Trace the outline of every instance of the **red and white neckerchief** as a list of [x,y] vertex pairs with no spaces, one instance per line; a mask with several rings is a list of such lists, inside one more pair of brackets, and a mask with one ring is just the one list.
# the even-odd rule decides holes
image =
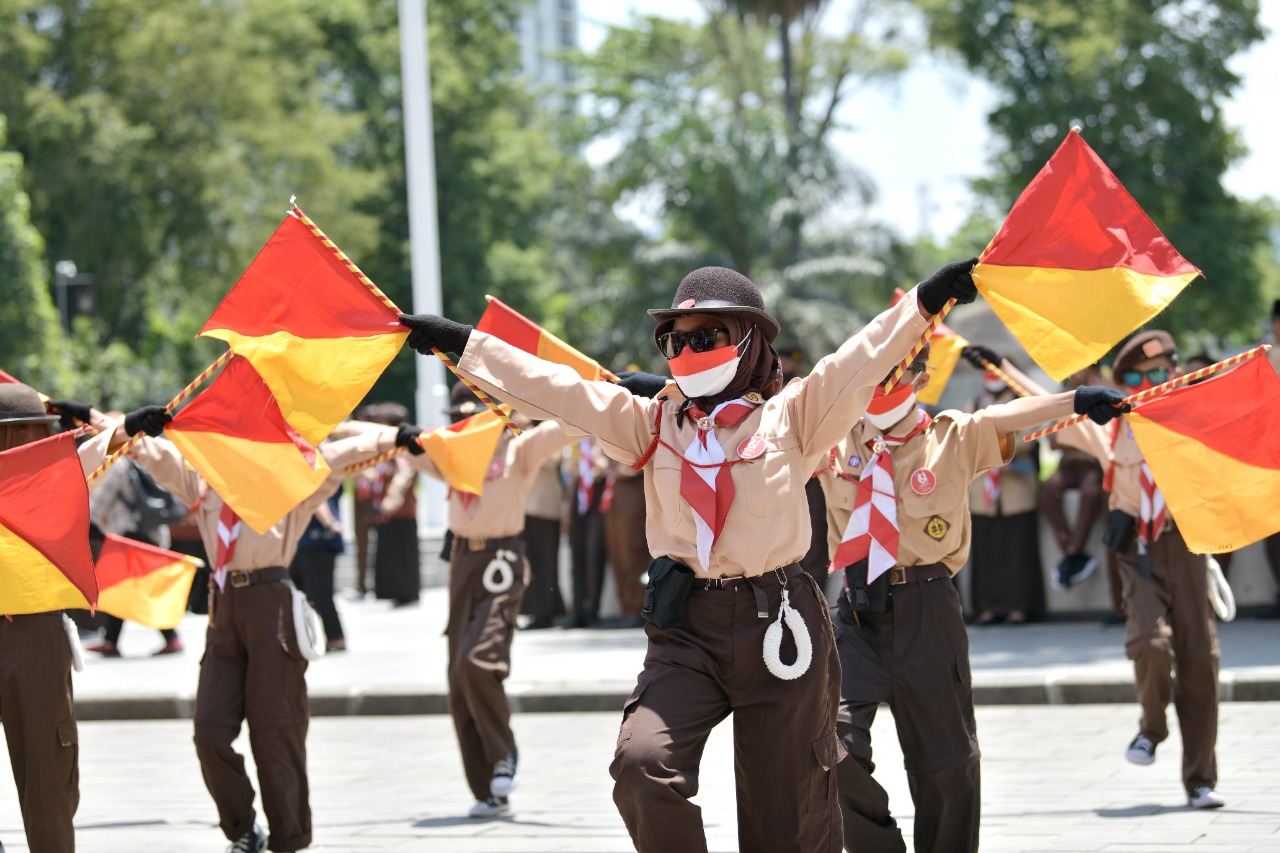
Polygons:
[[608,512],[611,507],[614,496],[616,478],[612,476],[607,476],[604,482],[598,509],[599,514],[604,514]]
[[687,411],[698,432],[684,452],[679,493],[691,507],[696,527],[696,546],[703,571],[710,572],[710,553],[723,529],[735,492],[725,453],[712,431],[715,426],[735,426],[753,410],[756,404],[744,397],[718,404],[708,416],[692,405]]
[[897,519],[897,500],[893,474],[891,449],[904,444],[924,430],[933,419],[922,409],[918,409],[918,421],[911,431],[901,437],[879,436],[867,442],[875,453],[862,467],[852,513],[828,571],[834,572],[864,559],[868,560],[868,584],[896,565],[899,545],[899,529]]
[[239,535],[241,530],[242,522],[231,506],[224,501],[223,505],[219,514],[217,530],[218,538],[214,570],[212,576],[217,585],[219,590],[224,590],[229,564],[234,556]]
[[[490,481],[500,478],[505,471],[506,458],[505,445],[501,445],[502,452],[496,455],[492,461],[486,473],[485,480]],[[456,490],[451,487],[447,497],[458,496],[464,510],[469,510],[480,495]]]
[[1140,465],[1139,482],[1141,492],[1138,540],[1145,545],[1156,541],[1163,532],[1166,508],[1163,494],[1155,483],[1146,461]]
[[1001,468],[998,467],[990,469],[983,474],[983,486],[984,508],[993,510],[999,498],[1001,485]]
[[586,515],[590,508],[595,479],[592,462],[593,452],[593,441],[589,436],[579,440],[578,449],[579,458],[578,468],[577,503],[578,515]]

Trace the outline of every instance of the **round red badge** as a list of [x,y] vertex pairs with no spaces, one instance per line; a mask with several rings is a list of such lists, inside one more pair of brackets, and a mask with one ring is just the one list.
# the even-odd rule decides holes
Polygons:
[[762,455],[765,449],[765,441],[759,436],[752,436],[740,442],[737,448],[737,455],[744,460],[752,460]]
[[910,477],[910,488],[917,494],[922,495],[926,495],[932,492],[936,486],[936,475],[930,469],[924,468],[920,468],[913,472]]

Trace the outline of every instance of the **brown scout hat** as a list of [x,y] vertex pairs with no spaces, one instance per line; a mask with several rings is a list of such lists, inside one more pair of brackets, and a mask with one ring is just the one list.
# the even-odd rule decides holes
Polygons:
[[59,420],[59,415],[49,415],[39,394],[33,389],[23,383],[0,383],[0,424],[16,424],[20,423],[49,424]]
[[1136,334],[1123,344],[1115,358],[1113,366],[1113,375],[1118,376],[1138,363],[1146,359],[1166,356],[1175,361],[1177,350],[1172,334],[1161,330],[1148,330]]
[[670,309],[650,309],[647,313],[661,323],[685,314],[737,315],[758,326],[769,344],[775,340],[780,330],[779,322],[765,311],[763,298],[758,288],[750,279],[728,268],[711,266],[695,269],[680,282]]
[[[459,380],[452,388],[450,394],[450,406],[444,413],[454,417],[467,417],[485,409],[485,405],[475,393]],[[496,405],[499,401],[491,397]]]

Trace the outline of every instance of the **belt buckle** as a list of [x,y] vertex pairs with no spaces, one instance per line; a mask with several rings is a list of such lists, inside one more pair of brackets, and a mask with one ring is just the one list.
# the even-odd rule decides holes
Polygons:
[[889,570],[890,585],[900,585],[907,582],[905,567],[896,566]]
[[240,588],[247,587],[251,582],[251,578],[249,573],[241,570],[236,570],[229,573],[229,579],[233,588]]
[[470,551],[481,551],[485,550],[486,544],[486,540],[481,538],[468,538],[468,546]]

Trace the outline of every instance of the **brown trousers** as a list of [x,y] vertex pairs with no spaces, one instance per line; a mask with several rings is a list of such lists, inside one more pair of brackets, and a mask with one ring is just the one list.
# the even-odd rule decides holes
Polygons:
[[1199,786],[1217,786],[1216,744],[1218,721],[1218,679],[1220,652],[1207,591],[1207,564],[1204,556],[1191,554],[1177,529],[1167,529],[1150,547],[1151,579],[1140,576],[1135,544],[1118,557],[1123,586],[1126,627],[1125,647],[1127,656],[1134,661],[1136,691],[1141,710],[1139,730],[1157,744],[1170,737],[1165,710],[1172,699],[1179,722],[1183,745],[1182,779],[1188,792]]
[[222,590],[212,590],[210,615],[195,704],[195,746],[205,784],[216,805],[224,834],[232,842],[251,829],[255,821],[254,789],[244,767],[244,758],[231,747],[247,719],[250,743],[261,787],[262,804],[270,829],[268,847],[273,851],[296,851],[310,846],[312,833],[305,745],[309,716],[305,675],[307,663],[298,650],[292,614],[291,590],[285,569],[265,569],[247,574],[257,582],[241,587],[234,587],[235,572]]
[[[503,684],[510,671],[510,652],[520,601],[530,573],[521,539],[487,540],[485,549],[472,551],[468,539],[459,537],[454,540],[450,582],[447,635],[449,653],[448,700],[468,784],[477,800],[489,799],[493,765],[515,748],[515,738],[510,726],[510,711]],[[483,585],[484,572],[498,549],[513,551],[518,556],[512,565],[514,577],[511,587],[503,593],[489,593]]]
[[[700,807],[689,801],[698,792],[700,759],[711,729],[733,713],[739,851],[745,853],[837,853],[841,842],[834,769],[841,753],[834,729],[840,673],[825,599],[810,576],[792,564],[788,584],[790,605],[802,615],[812,640],[813,656],[809,670],[795,680],[782,681],[767,671],[762,654],[764,631],[778,619],[782,588],[773,572],[755,580],[767,597],[769,618],[759,618],[754,586],[738,579],[719,589],[698,578],[688,601],[685,627],[665,630],[647,624],[648,651],[635,691],[626,702],[611,774],[615,780],[614,801],[640,853],[704,853],[707,849]],[[787,630],[783,644],[782,661],[795,661],[795,650]]]
[[603,518],[607,557],[615,579],[621,614],[626,619],[639,619],[642,611],[645,587],[641,580],[651,561],[646,537],[646,508],[643,477],[619,478],[615,482],[612,506]]
[[0,618],[0,709],[29,849],[34,853],[73,853],[75,847],[73,819],[79,803],[78,734],[72,695],[70,646],[63,627],[61,611]]
[[978,849],[980,813],[980,757],[973,704],[968,642],[959,596],[954,584],[944,578],[892,586],[890,612],[853,614],[844,596],[838,604],[836,634],[842,673],[841,696],[837,730],[850,758],[839,765],[839,793],[846,849],[860,853],[900,853],[906,849],[902,835],[890,813],[887,793],[874,778],[870,731],[879,704],[887,703],[894,716],[916,813],[914,839],[918,853],[969,853]]

